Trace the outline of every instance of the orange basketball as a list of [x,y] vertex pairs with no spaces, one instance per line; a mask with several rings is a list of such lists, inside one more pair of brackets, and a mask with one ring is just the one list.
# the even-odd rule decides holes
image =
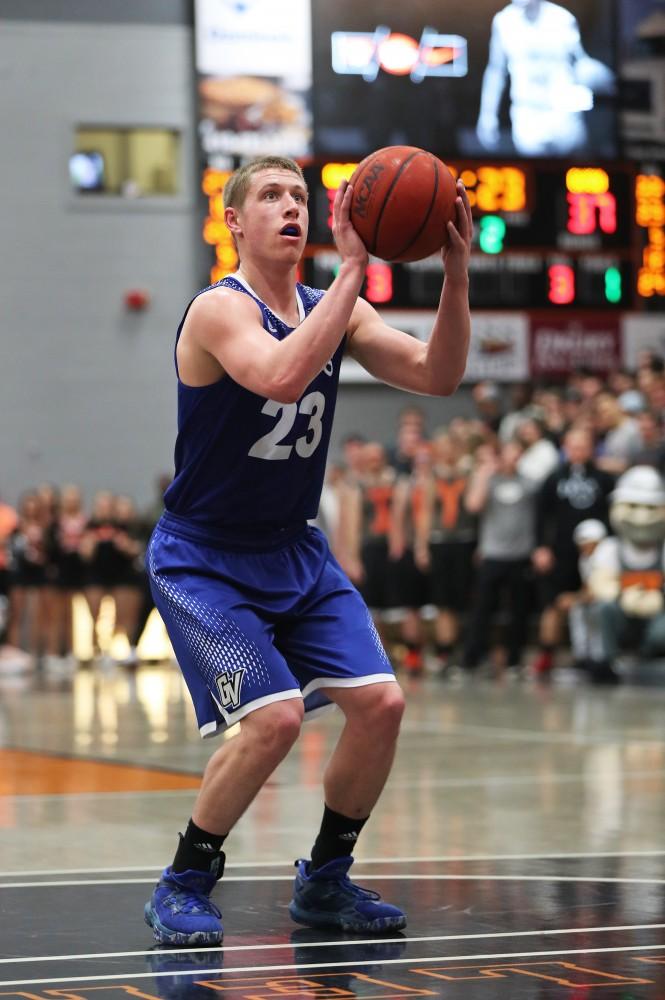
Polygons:
[[439,250],[448,241],[447,222],[455,219],[456,184],[451,172],[441,160],[425,150],[408,146],[392,146],[379,149],[364,159],[357,167],[350,180],[354,188],[351,209],[351,221],[371,254],[387,261],[413,261],[423,259]]

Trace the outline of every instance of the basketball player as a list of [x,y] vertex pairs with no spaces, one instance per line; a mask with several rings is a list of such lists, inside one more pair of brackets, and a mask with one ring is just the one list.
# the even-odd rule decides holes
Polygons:
[[593,90],[610,93],[615,82],[613,72],[601,62],[588,56],[582,45],[578,22],[568,10],[547,0],[514,0],[495,15],[492,22],[488,63],[483,78],[477,136],[486,149],[495,149],[499,143],[499,108],[507,76],[510,75],[510,111],[513,144],[521,155],[564,155],[583,148],[588,140],[583,113],[593,108]]
[[225,220],[238,246],[239,271],[194,297],[179,327],[175,356],[179,404],[174,480],[165,495],[165,509],[146,554],[153,592],[193,699],[202,736],[212,736],[241,720],[240,733],[215,752],[208,763],[190,822],[144,911],[158,942],[176,945],[214,945],[222,939],[221,914],[209,897],[223,870],[225,838],[297,738],[303,719],[333,701],[344,712],[345,726],[324,774],[325,814],[309,860],[299,860],[290,915],[299,923],[365,933],[403,928],[404,913],[348,880],[352,849],[391,771],[404,700],[363,600],[332,557],[323,534],[306,523],[316,512],[323,478],[342,355],[347,351],[376,377],[403,389],[436,395],[453,393],[463,374],[469,341],[468,262],[472,225],[468,199],[459,181],[455,224],[449,223],[443,257],[446,273],[440,304],[428,344],[387,326],[369,304],[358,297],[369,257],[350,221],[351,187],[342,185],[334,202],[333,231],[342,265],[327,293],[297,284],[295,273],[306,243],[308,223],[307,187],[295,162],[269,156],[237,169],[225,188]]

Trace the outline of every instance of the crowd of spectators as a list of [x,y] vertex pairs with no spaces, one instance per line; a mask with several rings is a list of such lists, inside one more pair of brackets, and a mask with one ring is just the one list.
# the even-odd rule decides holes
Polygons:
[[[452,666],[471,672],[482,665],[500,673],[509,668],[548,677],[557,661],[571,663],[567,610],[582,585],[579,569],[581,550],[575,535],[577,526],[592,519],[610,530],[609,501],[617,478],[631,466],[648,465],[665,475],[665,370],[662,358],[643,351],[636,372],[616,371],[605,380],[588,370],[578,371],[561,385],[539,387],[520,383],[505,390],[490,381],[476,384],[472,391],[476,414],[428,431],[421,409],[411,406],[402,413],[393,446],[352,434],[345,440],[343,462],[330,468],[320,515],[337,558],[368,601],[378,628],[398,663],[415,674],[427,667],[446,675]],[[390,623],[399,622],[397,641]]]
[[162,509],[161,497],[169,477],[161,477],[154,506],[140,513],[130,497],[101,490],[94,496],[89,511],[85,511],[80,489],[73,484],[58,488],[48,482],[23,493],[16,508],[0,502],[0,667],[41,665],[47,673],[71,673],[79,663],[73,649],[72,607],[74,595],[83,593],[92,619],[92,658],[100,656],[98,621],[103,599],[108,595],[114,600],[116,633],[125,636],[127,655],[122,658],[128,666],[137,663],[136,645],[153,606],[144,566],[145,547]]
[[[416,405],[403,410],[389,441],[368,440],[359,432],[344,439],[340,460],[329,464],[317,523],[327,532],[334,554],[364,596],[396,666],[414,674],[489,667],[494,673],[527,668],[537,676],[548,676],[556,661],[571,659],[566,613],[581,585],[579,524],[592,520],[610,529],[608,503],[618,476],[633,465],[648,465],[665,475],[665,365],[659,356],[643,351],[636,372],[616,371],[605,380],[583,369],[556,386],[476,384],[471,391],[476,414],[452,419],[446,426],[427,428],[424,412]],[[139,513],[130,498],[100,491],[86,512],[78,488],[43,485],[24,494],[15,510],[0,501],[0,648],[23,651],[47,670],[77,666],[72,647],[72,597],[82,592],[95,624],[105,594],[115,601],[115,629],[127,638],[127,664],[136,663],[136,645],[153,606],[143,564],[147,540],[161,512],[167,477],[161,477],[154,507]]]

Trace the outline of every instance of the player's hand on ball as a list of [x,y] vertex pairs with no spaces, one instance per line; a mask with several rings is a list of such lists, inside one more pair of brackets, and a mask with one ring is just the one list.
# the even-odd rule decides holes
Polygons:
[[467,279],[473,226],[471,208],[463,182],[459,179],[456,184],[457,190],[457,196],[455,205],[456,213],[455,223],[451,221],[447,223],[448,238],[442,249],[442,257],[447,278],[453,280]]
[[342,261],[348,260],[353,261],[365,267],[368,261],[368,252],[363,242],[351,222],[350,217],[351,202],[353,195],[353,188],[347,181],[343,181],[336,194],[333,209],[333,236]]

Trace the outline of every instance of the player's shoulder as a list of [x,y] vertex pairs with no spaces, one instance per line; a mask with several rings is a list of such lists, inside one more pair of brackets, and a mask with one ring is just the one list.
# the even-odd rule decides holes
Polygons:
[[311,308],[318,303],[325,294],[325,290],[312,287],[299,282],[297,286],[302,299],[305,306]]
[[200,290],[192,301],[190,309],[190,316],[202,318],[220,318],[220,316],[228,317],[229,313],[241,315],[249,313],[255,308],[253,299],[247,295],[241,285],[229,276]]

